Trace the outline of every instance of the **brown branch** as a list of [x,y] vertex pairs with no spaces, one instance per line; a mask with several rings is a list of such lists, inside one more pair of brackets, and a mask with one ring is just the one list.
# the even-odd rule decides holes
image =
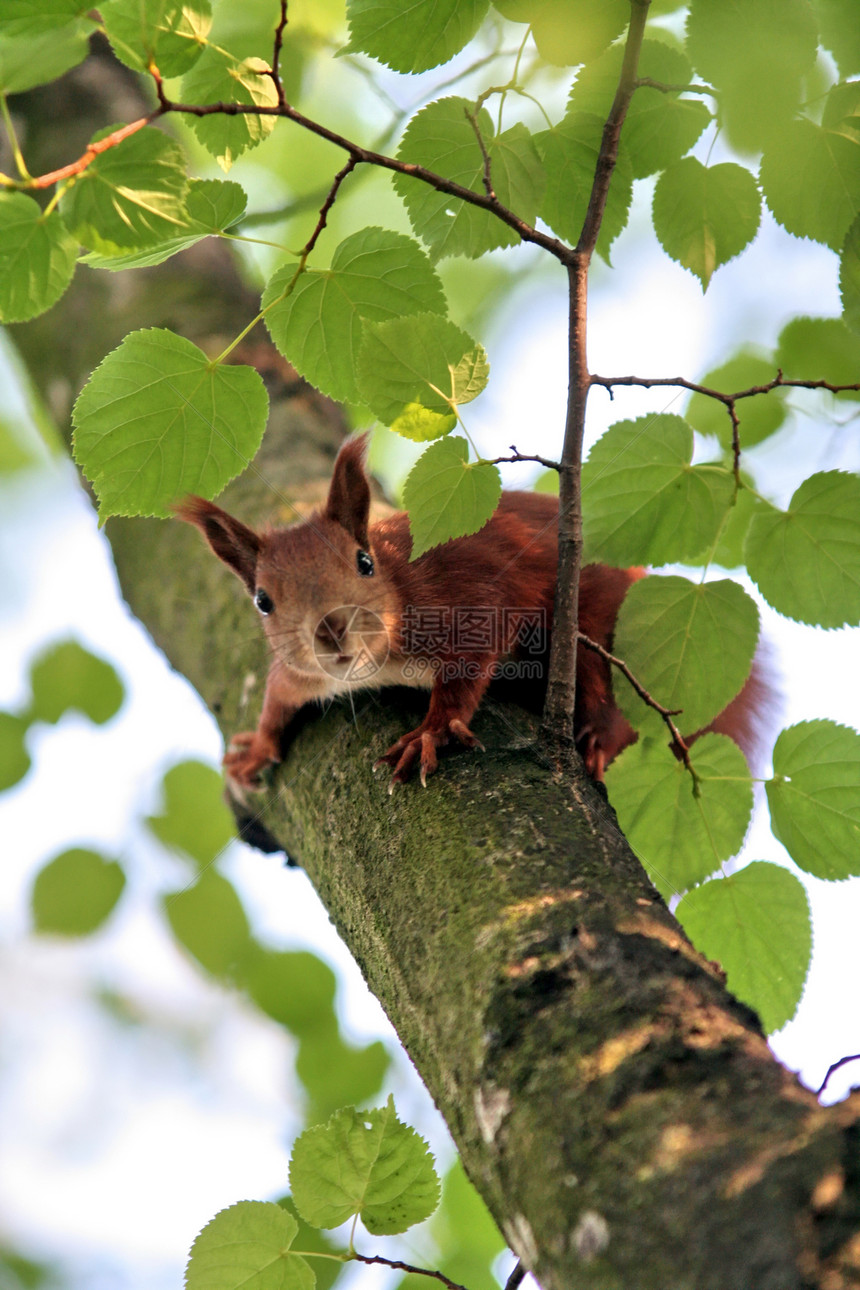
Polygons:
[[486,195],[493,200],[498,200],[492,183],[491,170],[491,160],[478,121],[478,113],[480,109],[479,104],[473,112],[466,108],[465,114],[474,132],[483,160],[483,182]]
[[586,348],[588,271],[604,214],[609,188],[616,164],[620,134],[633,91],[650,0],[631,0],[631,16],[617,90],[602,136],[590,197],[580,236],[572,256],[563,261],[568,267],[569,301],[568,364],[568,398],[559,479],[558,578],[546,696],[541,725],[541,741],[559,766],[569,766],[574,744],[571,717],[575,703],[579,586],[583,550],[581,476],[586,407],[590,384]]
[[834,393],[860,391],[860,382],[839,384],[820,379],[799,379],[785,378],[779,369],[776,377],[769,382],[740,391],[728,393],[680,377],[644,378],[635,376],[611,377],[591,375],[590,385],[605,387],[611,394],[611,387],[618,386],[651,388],[664,386],[678,387],[713,398],[727,404],[760,394],[766,394],[778,388],[795,388],[824,389]]
[[589,649],[597,653],[606,661],[621,672],[642,700],[660,715],[670,732],[674,743],[686,768],[696,780],[697,777],[689,757],[689,748],[678,728],[672,720],[672,716],[680,714],[681,709],[671,710],[665,707],[655,700],[636,677],[624,661],[578,630],[577,635],[578,640]]
[[9,185],[20,190],[29,189],[42,190],[82,172],[99,155],[116,146],[162,114],[162,107],[155,109],[147,115],[119,128],[103,138],[89,144],[86,150],[76,161],[49,173]]
[[682,388],[722,402],[730,418],[734,476],[737,486],[741,484],[740,473],[740,421],[736,407],[738,401],[758,395],[769,393],[778,388],[792,388],[825,389],[832,393],[860,391],[860,383],[838,384],[821,379],[799,379],[785,378],[780,368],[771,381],[739,391],[728,393],[680,377],[662,378],[644,378],[633,376],[608,378],[595,375],[590,376],[590,386],[600,386],[606,389],[612,399],[614,386],[620,386],[648,388],[665,386]]
[[484,464],[504,464],[526,462],[541,464],[547,469],[558,471],[562,468],[559,462],[536,455],[521,454],[515,445],[510,445],[512,456],[506,457],[499,457],[489,460]]
[[464,1286],[450,1279],[440,1271],[424,1269],[398,1260],[393,1260],[380,1255],[368,1256],[353,1251],[353,1258],[364,1264],[377,1264],[386,1266],[396,1270],[401,1270],[407,1273],[425,1276],[436,1279],[450,1290],[467,1290]]
[[282,82],[280,76],[279,66],[284,34],[288,19],[288,0],[280,0],[280,17],[275,30],[272,62],[272,66],[269,74],[274,84],[277,93],[279,106],[285,106],[286,100]]
[[718,98],[720,93],[713,87],[707,84],[672,84],[661,82],[648,76],[636,78],[636,88],[649,87],[663,93],[691,93],[706,94]]
[[819,1098],[822,1095],[828,1083],[831,1076],[839,1069],[852,1062],[860,1060],[860,1053],[855,1055],[845,1056],[830,1065],[824,1078],[816,1093]]
[[327,224],[327,217],[336,199],[341,185],[345,179],[355,168],[358,163],[352,155],[335,177],[330,189],[320,209],[317,223],[308,241],[303,249],[300,259],[300,269],[303,267],[314,248],[319,237]]
[[527,1270],[523,1265],[522,1261],[518,1261],[512,1270],[505,1284],[504,1290],[517,1290],[527,1274]]
[[631,0],[631,18],[624,53],[620,77],[614,100],[604,126],[594,179],[585,218],[576,249],[582,254],[590,257],[595,247],[602,221],[611,181],[617,160],[621,130],[637,83],[636,74],[650,2],[650,0]]
[[516,232],[523,241],[539,246],[563,264],[572,264],[575,252],[568,245],[528,224],[497,199],[475,191],[415,163],[409,163],[364,147],[306,116],[288,103],[270,107],[255,104],[219,103],[204,105],[193,105],[166,101],[164,108],[156,111],[156,116],[164,112],[180,113],[201,117],[220,114],[231,116],[247,115],[274,116],[289,120],[347,152],[358,163],[364,163],[414,178],[439,191],[490,212]]

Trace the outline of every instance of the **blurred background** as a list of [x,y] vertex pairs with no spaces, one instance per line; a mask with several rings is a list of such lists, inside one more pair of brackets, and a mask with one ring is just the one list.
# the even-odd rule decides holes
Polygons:
[[[348,1103],[379,1105],[393,1092],[399,1114],[429,1139],[447,1184],[437,1217],[396,1242],[366,1241],[361,1248],[439,1267],[474,1290],[502,1285],[514,1261],[456,1164],[447,1131],[301,871],[231,840],[230,820],[220,802],[220,733],[194,692],[167,664],[121,601],[107,545],[45,405],[28,382],[12,337],[0,349],[0,779],[4,858],[0,897],[0,1290],[166,1290],[178,1286],[190,1243],[216,1211],[242,1198],[273,1199],[286,1193],[290,1143],[303,1126]],[[591,296],[590,366],[600,374],[702,377],[745,344],[767,357],[788,319],[839,316],[836,256],[819,246],[792,238],[766,215],[755,243],[717,273],[708,291],[662,253],[650,225],[651,181],[637,181],[633,217],[612,250],[612,267],[596,263]],[[565,407],[567,301],[562,273],[522,247],[474,262],[444,261],[438,268],[455,297],[456,319],[487,346],[493,374],[488,391],[466,410],[468,431],[481,452],[559,454]],[[834,1060],[860,1051],[860,1014],[849,982],[860,972],[860,879],[833,885],[800,874],[810,895],[815,941],[812,967],[797,1017],[771,1040],[776,1054],[814,1088]],[[343,38],[343,6],[331,2],[296,7],[287,71],[303,109],[363,140],[394,138],[404,115],[433,93],[434,79],[368,71],[357,59],[314,59]],[[860,727],[860,631],[819,631],[788,622],[761,606],[783,695],[782,725],[819,716]],[[230,172],[270,220],[248,233],[289,248],[304,244],[333,169],[328,147],[280,129]],[[784,506],[801,479],[817,468],[859,469],[856,405],[815,393],[789,392],[784,428],[748,454],[750,469],[765,468],[771,499]],[[371,175],[333,212],[320,261],[362,221],[408,231],[405,214],[386,177]],[[665,390],[591,393],[589,442],[615,421],[653,411],[685,412],[686,394]],[[371,462],[394,498],[420,447],[377,429]],[[742,858],[791,863],[767,828],[766,805],[762,801]],[[237,245],[243,275],[255,287],[284,256],[274,245]],[[267,28],[269,7],[258,1],[224,17],[235,35]],[[399,1285],[400,1273],[350,1267],[339,1285]],[[174,122],[196,174],[219,175],[189,129]],[[570,75],[544,71],[540,98],[561,112]],[[481,52],[471,46],[460,58],[461,94],[484,86],[465,71]],[[827,1098],[840,1097],[860,1070],[860,1062],[833,1076]],[[506,467],[506,484],[526,488],[536,471]],[[231,969],[239,945],[247,965],[240,980]],[[714,453],[715,441],[700,437],[700,458]]]

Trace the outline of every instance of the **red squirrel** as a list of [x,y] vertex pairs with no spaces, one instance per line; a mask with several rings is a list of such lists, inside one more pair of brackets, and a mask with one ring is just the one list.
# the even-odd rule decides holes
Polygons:
[[[417,762],[422,785],[437,766],[437,750],[454,740],[472,749],[483,747],[468,726],[492,678],[512,657],[545,668],[556,584],[558,502],[552,495],[506,490],[495,513],[479,532],[446,542],[410,563],[411,539],[406,512],[369,523],[370,489],[364,463],[368,435],[348,439],[337,456],[326,504],[308,519],[288,528],[254,531],[208,500],[189,496],[175,509],[178,517],[199,527],[215,554],[242,580],[261,615],[273,657],[257,730],[235,735],[224,759],[225,772],[245,788],[260,787],[260,772],[283,759],[293,719],[303,706],[353,691],[405,684],[431,690],[427,717],[378,759],[392,767],[392,784],[407,781]],[[610,665],[593,650],[578,649],[574,735],[591,777],[602,779],[605,767],[638,737],[613,700]],[[645,571],[591,564],[581,570],[579,631],[609,650],[620,605],[628,589]],[[731,735],[746,750],[753,739],[748,688],[708,727]]]

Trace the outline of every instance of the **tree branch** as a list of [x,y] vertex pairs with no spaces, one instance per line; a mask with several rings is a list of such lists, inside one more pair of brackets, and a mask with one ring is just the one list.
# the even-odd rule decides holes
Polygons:
[[575,702],[579,588],[582,555],[582,508],[581,485],[582,453],[587,401],[590,384],[586,349],[588,272],[601,225],[618,152],[620,133],[636,83],[636,75],[650,0],[631,0],[631,17],[617,91],[603,133],[585,219],[572,260],[568,264],[569,302],[568,374],[569,385],[564,440],[559,473],[559,562],[547,690],[541,729],[541,741],[559,766],[569,766],[574,750],[572,722]]
[[624,660],[617,657],[601,645],[579,631],[578,640],[589,649],[595,652],[623,674],[629,683],[645,704],[657,712],[665,722],[685,766],[695,780],[697,776],[689,757],[689,748],[671,717],[680,713],[682,709],[670,710],[655,700],[632,672]]
[[450,1290],[467,1290],[464,1286],[452,1280],[440,1271],[426,1269],[398,1260],[393,1260],[380,1255],[369,1256],[353,1251],[352,1257],[359,1262],[370,1265],[381,1265],[410,1274],[419,1275],[438,1280]]

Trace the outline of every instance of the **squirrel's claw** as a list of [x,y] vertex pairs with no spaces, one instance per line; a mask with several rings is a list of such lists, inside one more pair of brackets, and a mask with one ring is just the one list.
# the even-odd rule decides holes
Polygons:
[[279,753],[272,742],[260,736],[259,731],[239,733],[233,736],[223,758],[223,766],[226,777],[246,790],[263,791],[266,787],[265,772],[280,761]]
[[450,742],[452,737],[468,748],[485,751],[484,746],[461,719],[453,717],[441,724],[430,728],[422,726],[404,735],[374,763],[374,770],[384,765],[392,766],[392,777],[389,792],[393,791],[393,784],[404,783],[410,778],[417,761],[419,768],[419,781],[426,788],[427,777],[434,773],[438,765],[437,750]]

